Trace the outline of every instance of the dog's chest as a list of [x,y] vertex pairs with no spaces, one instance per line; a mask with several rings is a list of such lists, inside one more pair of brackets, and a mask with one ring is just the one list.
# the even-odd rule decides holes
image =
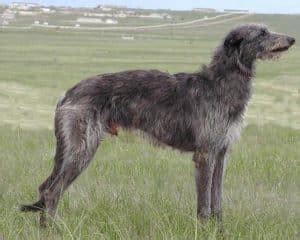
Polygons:
[[202,146],[203,142],[204,142],[214,146],[222,147],[232,145],[239,138],[241,130],[243,123],[243,113],[240,114],[233,119],[231,118],[229,113],[229,109],[218,107],[220,108],[214,108],[207,112],[205,117],[199,118],[203,121],[198,125],[200,125],[199,132],[199,141]]
[[241,119],[234,122],[233,122],[228,126],[227,131],[224,137],[224,144],[228,146],[233,144],[234,143],[239,139],[241,131],[243,124],[243,120]]

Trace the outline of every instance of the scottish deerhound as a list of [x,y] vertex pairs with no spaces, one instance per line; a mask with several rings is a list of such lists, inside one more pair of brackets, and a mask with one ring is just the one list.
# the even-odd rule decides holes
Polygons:
[[295,39],[288,36],[268,31],[266,27],[258,25],[243,25],[232,30],[215,52],[211,62],[208,66],[204,66],[200,72],[171,74],[155,70],[141,70],[125,71],[117,73],[99,75],[82,81],[66,92],[65,96],[61,98],[57,105],[55,117],[55,132],[57,143],[54,168],[51,174],[39,187],[40,199],[32,205],[23,205],[20,210],[27,211],[41,211],[41,224],[45,224],[45,212],[54,217],[59,200],[62,194],[87,166],[93,157],[100,142],[106,134],[117,135],[119,127],[128,130],[140,130],[165,145],[184,151],[190,151],[194,152],[193,160],[195,164],[195,175],[197,194],[197,216],[201,219],[213,216],[221,219],[221,206],[222,182],[225,160],[232,145],[238,137],[243,119],[243,115],[251,94],[251,80],[254,75],[254,66],[256,59],[269,59],[276,58],[294,44]]

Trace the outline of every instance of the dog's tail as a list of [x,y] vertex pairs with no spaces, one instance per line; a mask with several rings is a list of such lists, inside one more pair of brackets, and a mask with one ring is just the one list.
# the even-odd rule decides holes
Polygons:
[[43,200],[41,198],[40,200],[33,204],[29,205],[21,205],[20,207],[20,211],[25,212],[31,212],[44,211],[45,207],[45,204]]

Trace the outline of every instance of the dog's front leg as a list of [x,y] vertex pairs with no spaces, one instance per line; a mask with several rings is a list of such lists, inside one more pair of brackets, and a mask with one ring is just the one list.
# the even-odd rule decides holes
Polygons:
[[223,183],[224,167],[227,155],[228,150],[225,146],[218,154],[216,158],[216,162],[215,163],[213,176],[211,194],[211,207],[212,215],[214,215],[220,222],[222,219],[222,187]]
[[207,152],[202,151],[198,151],[194,153],[193,161],[195,162],[195,176],[197,195],[197,217],[200,219],[206,219],[210,217],[211,211],[211,193],[212,181],[214,165],[214,160],[213,155]]

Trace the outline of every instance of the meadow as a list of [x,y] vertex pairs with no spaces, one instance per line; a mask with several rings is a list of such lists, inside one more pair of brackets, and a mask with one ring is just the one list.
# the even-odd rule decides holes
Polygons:
[[[197,221],[195,212],[196,200],[193,165],[190,154],[182,153],[165,148],[158,148],[137,136],[124,132],[118,137],[110,137],[103,141],[91,165],[69,189],[63,197],[59,207],[57,219],[46,229],[39,228],[36,214],[24,214],[18,211],[19,203],[29,203],[37,198],[37,187],[51,172],[56,140],[53,133],[53,115],[57,99],[69,88],[80,80],[93,75],[130,69],[158,69],[172,73],[184,71],[191,72],[201,69],[201,64],[208,63],[214,49],[229,30],[237,24],[253,22],[267,24],[271,30],[286,33],[300,40],[300,15],[262,15],[252,14],[239,19],[224,21],[208,21],[210,25],[201,23],[160,29],[95,31],[82,29],[74,30],[32,28],[33,29],[0,28],[0,204],[0,239],[230,239],[300,239],[299,190],[300,176],[299,171],[300,149],[300,51],[297,44],[278,61],[258,62],[252,99],[245,117],[245,126],[241,139],[234,148],[227,166],[224,190],[224,232],[221,236],[213,221],[203,225]],[[184,13],[187,20],[197,18],[195,14]],[[122,40],[123,35],[134,35],[134,40]]]

